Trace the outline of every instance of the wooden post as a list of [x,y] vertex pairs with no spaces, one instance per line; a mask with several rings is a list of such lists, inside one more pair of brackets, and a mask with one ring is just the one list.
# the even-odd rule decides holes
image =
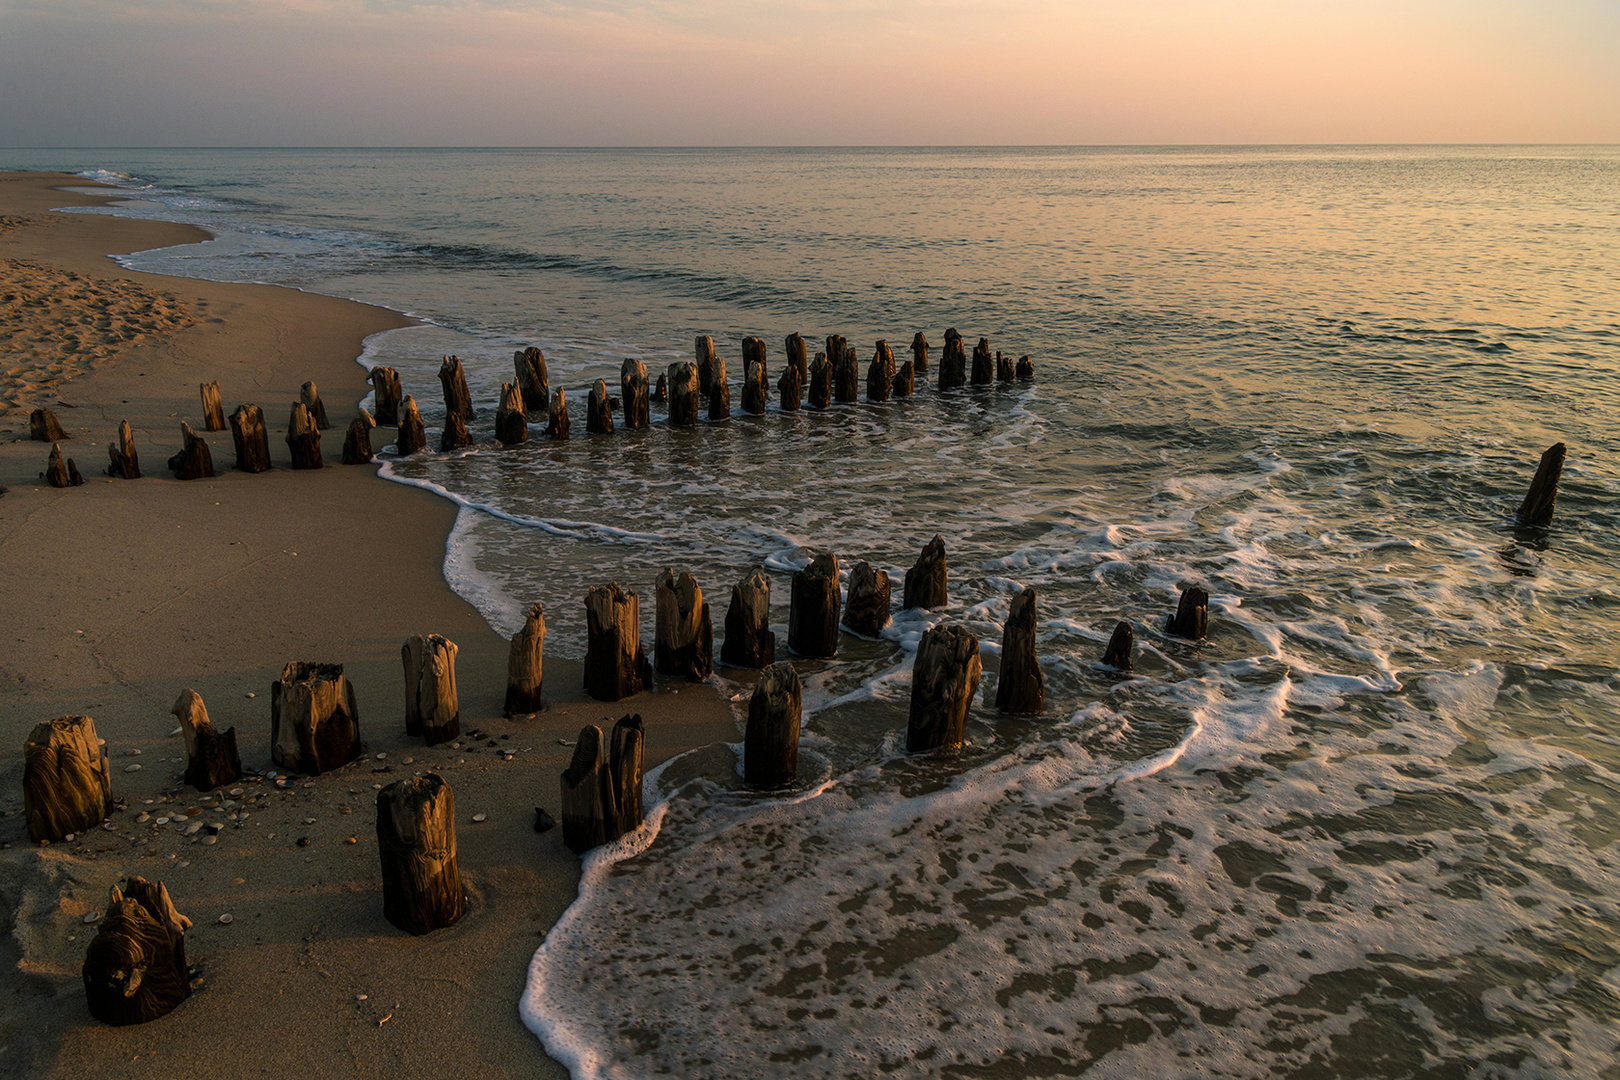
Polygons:
[[832,369],[824,353],[818,352],[810,366],[807,398],[811,407],[818,409],[826,409],[831,400]]
[[958,747],[964,742],[966,717],[982,675],[982,664],[977,638],[962,626],[933,626],[922,635],[914,663],[906,749],[911,753],[944,747]]
[[801,333],[795,332],[785,337],[786,366],[797,369],[800,386],[808,382],[808,369],[807,344]]
[[215,477],[210,451],[205,441],[194,433],[187,423],[181,421],[182,449],[168,460],[168,466],[178,480],[189,480]]
[[81,972],[88,1009],[93,1017],[115,1027],[149,1022],[167,1014],[189,996],[191,973],[185,958],[183,935],[193,922],[178,912],[162,882],[150,883],[138,876],[129,877],[123,888],[111,887],[107,911],[87,949]]
[[377,424],[396,426],[400,423],[400,407],[402,400],[400,378],[395,368],[383,366],[371,368],[368,377],[373,389],[374,413]]
[[632,358],[626,358],[621,365],[620,381],[623,423],[627,430],[646,430],[650,422],[647,369],[645,363]]
[[508,661],[508,679],[503,712],[507,718],[535,713],[543,709],[542,692],[543,656],[546,629],[542,603],[535,602],[528,610],[524,626],[511,640]]
[[645,731],[643,720],[639,714],[630,714],[620,718],[613,727],[609,741],[608,774],[613,786],[617,811],[617,835],[627,834],[640,826],[645,814],[643,802]]
[[994,369],[992,353],[987,338],[981,338],[972,353],[971,385],[978,386],[991,384],[993,380]]
[[941,609],[947,605],[947,565],[945,549],[942,537],[937,535],[923,548],[915,564],[906,572],[903,588],[903,608]]
[[473,418],[474,413],[462,363],[456,355],[443,356],[438,375],[443,391],[447,414],[459,416],[464,423]]
[[869,401],[877,402],[890,400],[895,376],[895,363],[892,351],[886,340],[878,340],[876,344],[873,358],[868,367],[867,376],[867,397]]
[[651,684],[652,671],[641,642],[638,593],[624,591],[617,581],[604,586],[590,588],[585,599],[588,638],[584,669],[584,690],[592,697],[602,701],[617,701],[639,692]]
[[832,371],[834,401],[842,403],[853,403],[858,400],[859,390],[859,363],[853,347],[845,346],[841,359],[835,359]]
[[81,485],[83,481],[72,461],[65,460],[58,445],[53,444],[51,452],[48,456],[47,468],[42,475],[50,487],[63,488]]
[[713,337],[709,335],[697,335],[694,342],[695,362],[699,388],[701,395],[706,398],[710,395],[712,386],[714,365],[717,358]]
[[455,661],[458,650],[454,643],[438,634],[423,635],[417,634],[407,638],[402,647],[406,701],[405,730],[407,735],[421,735],[428,746],[450,741],[459,735],[459,703],[455,672]]
[[108,475],[128,479],[137,479],[141,477],[138,455],[135,448],[131,428],[127,420],[120,422],[118,443],[108,443],[109,460]]
[[287,434],[285,440],[289,450],[293,470],[308,470],[321,469],[323,465],[320,442],[321,438],[318,428],[306,405],[302,402],[297,402],[292,405]]
[[1534,527],[1546,527],[1551,524],[1556,503],[1557,491],[1566,457],[1566,445],[1560,441],[1544,451],[1529,490],[1517,513],[1518,518],[1523,525]]
[[1014,362],[1012,357],[997,351],[995,357],[995,375],[997,383],[1008,383],[1014,381],[1015,377]]
[[943,390],[961,388],[966,382],[966,355],[962,337],[953,327],[945,331],[945,343],[938,372],[938,389]]
[[272,761],[288,771],[314,775],[338,768],[357,757],[362,750],[358,729],[358,711],[352,686],[344,678],[343,665],[294,661],[286,665],[280,679],[272,685],[271,701],[272,721],[271,727]]
[[23,746],[23,809],[28,835],[33,841],[55,843],[68,834],[78,834],[101,823],[112,812],[111,777],[107,753],[90,716],[68,715],[35,725]]
[[316,384],[311,381],[306,381],[300,388],[300,402],[306,407],[317,430],[324,430],[330,426],[324,406],[319,396]]
[[749,414],[760,415],[764,413],[769,399],[769,390],[766,381],[766,369],[763,362],[751,359],[745,362],[745,379],[741,402],[743,410]]
[[549,397],[549,377],[542,351],[538,347],[530,346],[523,350],[514,352],[514,365],[517,386],[527,411],[533,413],[544,413],[548,407]]
[[268,436],[262,412],[258,406],[253,404],[242,404],[231,414],[230,421],[234,441],[237,470],[252,474],[261,473],[271,468],[268,444]]
[[1020,381],[1032,381],[1034,377],[1034,364],[1028,355],[1019,356],[1015,370],[1016,379]]
[[667,567],[659,576],[655,584],[655,633],[654,666],[661,675],[697,682],[704,680],[713,672],[712,627],[709,608],[695,579],[685,571],[677,575]]
[[667,424],[672,427],[690,427],[695,425],[698,419],[700,390],[696,365],[690,362],[678,362],[668,366],[668,405]]
[[913,355],[913,371],[915,375],[925,375],[928,367],[929,353],[929,343],[924,333],[919,331],[915,333],[911,348]]
[[396,928],[420,936],[454,924],[465,912],[466,899],[459,874],[455,820],[455,797],[449,784],[437,774],[429,773],[392,782],[377,793],[376,828],[381,867],[384,917]]
[[400,457],[407,457],[426,448],[426,439],[424,426],[414,397],[407,395],[403,402],[395,445],[396,455]]
[[668,382],[666,373],[660,372],[652,397],[653,400],[661,403],[669,401],[668,392]]
[[915,389],[915,374],[913,361],[907,360],[900,364],[896,371],[892,389],[893,396],[897,398],[913,396]]
[[554,393],[550,406],[546,431],[547,438],[564,440],[569,437],[570,424],[564,390],[559,387]]
[[783,662],[769,666],[763,671],[750,699],[744,751],[744,782],[748,787],[764,790],[779,788],[791,784],[796,778],[801,712],[802,683],[791,663]]
[[348,428],[342,450],[341,462],[345,465],[360,465],[370,463],[374,457],[370,441],[370,430],[377,425],[371,415],[365,408],[361,407]]
[[1034,715],[1042,712],[1044,704],[1044,677],[1036,653],[1036,608],[1037,594],[1035,588],[1025,588],[1015,596],[1004,628],[995,703],[998,710],[1021,715]]
[[526,400],[517,383],[503,383],[496,419],[496,433],[498,441],[504,446],[516,445],[527,441],[528,434]]
[[54,442],[64,441],[68,438],[52,410],[44,408],[31,410],[29,422],[30,437],[33,441]]
[[847,348],[847,341],[845,337],[836,334],[827,336],[825,340],[825,354],[833,371],[835,394],[839,369]]
[[1133,669],[1132,654],[1134,642],[1134,634],[1130,623],[1122,620],[1117,623],[1102,658],[1102,662],[1113,667],[1122,672],[1130,673]]
[[887,572],[873,567],[868,561],[861,561],[850,571],[847,600],[844,606],[843,625],[855,632],[870,637],[877,637],[890,619],[891,584]]
[[791,583],[788,646],[793,652],[806,657],[830,658],[836,654],[839,630],[840,601],[838,563],[835,554],[824,553],[814,557],[806,567],[794,573]]
[[711,362],[711,378],[708,389],[709,411],[708,417],[711,422],[727,420],[730,416],[731,401],[725,363],[722,357],[715,355]]
[[611,434],[613,430],[612,409],[605,380],[600,378],[594,382],[588,397],[586,427],[587,433]]
[[1166,633],[1193,640],[1200,640],[1206,637],[1208,593],[1200,586],[1190,586],[1181,592],[1176,613],[1167,618]]
[[798,366],[790,362],[785,366],[777,385],[780,408],[784,411],[799,411],[803,388],[803,381]]
[[187,765],[184,776],[186,782],[199,791],[208,791],[241,779],[242,769],[234,726],[219,734],[212,725],[201,696],[194,690],[189,688],[182,691],[170,711],[178,719],[187,755]]
[[439,448],[442,454],[472,445],[473,441],[466,425],[466,419],[460,412],[448,411],[446,415]]
[[720,659],[727,665],[745,668],[765,668],[775,661],[775,633],[769,629],[769,579],[762,568],[756,568],[744,579],[733,586],[730,602],[725,619],[725,638]]
[[226,421],[221,399],[218,381],[214,381],[199,385],[206,430],[212,432],[226,430]]
[[570,765],[561,777],[561,812],[564,843],[578,855],[638,828],[643,817],[642,786],[645,733],[640,715],[627,715],[618,721],[606,739],[599,727],[590,724],[581,730]]

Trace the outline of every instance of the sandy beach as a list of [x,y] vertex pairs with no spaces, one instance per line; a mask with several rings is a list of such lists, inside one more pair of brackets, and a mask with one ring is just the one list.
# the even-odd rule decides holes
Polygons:
[[[426,491],[378,480],[374,467],[336,465],[343,431],[367,388],[356,360],[366,336],[407,323],[394,312],[280,288],[155,277],[121,269],[108,255],[207,239],[191,227],[50,209],[106,201],[58,189],[89,185],[65,174],[0,174],[0,543],[0,641],[0,898],[14,925],[0,946],[0,1074],[41,1077],[312,1074],[382,1077],[445,1071],[494,1077],[566,1075],[518,1020],[528,958],[576,893],[579,865],[556,831],[533,832],[534,807],[558,813],[558,779],[580,725],[638,711],[648,723],[648,767],[689,747],[738,738],[730,707],[707,687],[656,690],[608,707],[584,698],[577,658],[546,657],[546,710],[533,719],[502,719],[507,642],[445,584],[441,564],[456,508]],[[184,751],[169,710],[184,687],[200,692],[217,728],[235,727],[246,767],[269,770],[269,687],[290,659],[343,663],[358,696],[365,758],[286,790],[252,779],[230,809],[182,784]],[[193,922],[186,950],[203,983],[177,1011],[153,1024],[117,1029],[93,1021],[85,1007],[79,967],[110,886],[131,873],[162,880]],[[384,921],[375,833],[376,788],[424,769],[443,774],[456,793],[461,873],[471,902],[455,928],[414,939]],[[117,809],[106,828],[45,848],[28,841],[21,813],[22,744],[34,724],[65,714],[91,715],[111,754]],[[400,643],[419,631],[457,642],[462,740],[430,749],[404,735]],[[218,380],[227,413],[244,401],[264,408],[275,469],[259,476],[234,472],[230,432],[206,434],[218,477],[179,483],[165,467],[185,421],[203,432],[198,384]],[[289,407],[304,380],[315,380],[332,420],[321,472],[292,472],[283,438]],[[28,409],[53,407],[86,485],[57,490],[39,480],[50,446],[28,440]],[[127,418],[146,474],[136,482],[106,477],[107,445]],[[190,809],[228,824],[212,846],[154,822]],[[546,612],[550,623],[584,618],[582,609]],[[392,429],[377,430],[374,448],[392,441]],[[404,388],[430,400],[439,387]]]

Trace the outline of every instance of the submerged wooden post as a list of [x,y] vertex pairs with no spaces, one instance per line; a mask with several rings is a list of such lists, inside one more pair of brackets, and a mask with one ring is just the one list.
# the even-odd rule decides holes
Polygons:
[[808,401],[812,408],[826,409],[831,401],[832,370],[825,354],[818,352],[809,369]]
[[994,370],[993,357],[987,338],[981,338],[973,350],[970,383],[975,386],[990,385],[993,380]]
[[943,390],[959,388],[965,385],[967,359],[962,337],[953,327],[945,331],[945,343],[938,372],[938,389]]
[[57,488],[63,488],[82,485],[83,480],[72,460],[64,458],[58,445],[53,444],[51,452],[48,456],[47,466],[43,476],[49,486]]
[[717,358],[713,337],[709,335],[697,335],[694,342],[694,357],[700,392],[706,398],[711,393],[714,365]]
[[306,405],[300,401],[292,404],[287,435],[285,439],[291,458],[292,468],[296,470],[317,470],[323,467],[320,433]]
[[391,367],[380,366],[369,369],[368,378],[373,390],[373,403],[374,415],[378,424],[390,426],[398,426],[400,419],[399,409],[402,402],[401,384],[397,370]]
[[727,665],[746,668],[763,668],[775,662],[775,633],[769,629],[770,581],[762,568],[756,568],[745,578],[733,586],[725,621],[725,637],[720,658]]
[[814,557],[806,567],[794,573],[791,583],[788,646],[793,652],[806,657],[830,658],[836,654],[839,630],[840,600],[838,563],[835,554],[824,553]]
[[697,682],[707,678],[713,671],[712,626],[709,608],[695,579],[684,570],[677,576],[671,568],[666,568],[655,582],[655,635],[654,666],[661,675]]
[[123,885],[110,888],[107,911],[87,949],[81,971],[88,1009],[93,1017],[114,1027],[149,1022],[167,1014],[191,994],[191,973],[185,958],[184,934],[193,922],[178,912],[165,886],[133,875]]
[[895,363],[892,350],[886,340],[878,340],[876,344],[873,358],[868,367],[867,376],[867,400],[875,402],[886,401],[890,399],[895,378]]
[[258,406],[253,404],[242,404],[231,414],[230,421],[234,441],[237,470],[252,474],[261,473],[271,468],[268,443],[268,436],[262,412]]
[[1200,640],[1206,637],[1208,594],[1201,586],[1190,586],[1181,592],[1176,613],[1167,618],[1166,633],[1193,640]]
[[1032,381],[1034,377],[1034,366],[1030,357],[1026,354],[1019,357],[1015,370],[1015,378],[1020,381]]
[[783,411],[799,411],[803,389],[803,379],[797,366],[791,362],[785,366],[777,384],[777,388],[780,407]]
[[404,398],[395,444],[396,454],[400,457],[409,456],[426,448],[426,439],[424,426],[414,397],[409,395]]
[[1557,491],[1566,457],[1566,445],[1560,441],[1544,451],[1531,485],[1517,513],[1522,524],[1533,527],[1545,527],[1551,524],[1556,503]]
[[503,383],[496,418],[496,439],[504,446],[518,445],[527,441],[528,434],[526,401],[517,383]]
[[584,664],[584,690],[592,697],[602,701],[616,701],[639,692],[651,684],[652,671],[641,642],[640,627],[639,594],[624,590],[617,581],[604,586],[590,588],[585,599],[587,622],[587,648]]
[[708,417],[711,422],[727,420],[730,416],[731,398],[725,363],[722,357],[715,355],[711,363],[711,378],[708,389],[709,410]]
[[295,661],[287,664],[280,678],[272,685],[271,706],[272,761],[288,771],[315,775],[340,767],[361,754],[361,744],[358,729],[358,712],[353,689],[343,675],[343,665]]
[[242,770],[234,725],[221,734],[212,726],[201,696],[194,690],[189,688],[182,691],[170,711],[178,719],[187,755],[187,765],[184,776],[186,782],[199,791],[208,791],[223,785],[233,783],[241,778]]
[[300,388],[300,401],[308,410],[317,429],[324,430],[330,426],[324,406],[320,398],[316,385],[313,381],[306,381]]
[[370,431],[376,424],[371,414],[362,406],[348,428],[342,450],[341,462],[345,465],[358,465],[370,463],[374,457],[370,441]]
[[613,430],[612,409],[605,380],[600,378],[593,384],[588,396],[586,426],[587,433],[602,434],[611,434]]
[[459,873],[455,820],[455,797],[449,784],[437,774],[429,773],[392,782],[377,793],[376,826],[383,890],[383,915],[393,926],[417,936],[453,925],[465,912],[466,900]]
[[826,337],[825,342],[826,356],[833,373],[834,391],[836,397],[840,367],[847,349],[847,339],[841,335],[834,334]]
[[546,628],[542,603],[536,601],[528,610],[524,626],[511,640],[508,659],[508,678],[503,713],[508,718],[536,713],[543,708],[542,691],[543,657]]
[[638,828],[643,817],[642,791],[645,733],[641,716],[628,715],[620,719],[607,737],[593,724],[580,730],[572,761],[561,777],[561,812],[564,843],[578,855]]
[[527,411],[531,413],[544,413],[548,407],[549,397],[549,376],[542,351],[538,347],[530,346],[514,353],[514,367],[517,385]]
[[751,360],[745,364],[745,378],[741,402],[743,410],[749,414],[760,415],[765,412],[769,398],[769,392],[766,380],[766,369],[762,362]]
[[834,359],[832,369],[833,393],[834,400],[841,403],[853,403],[858,400],[859,390],[859,363],[853,347],[845,346],[841,358]]
[[750,699],[744,751],[744,783],[751,788],[766,790],[787,786],[796,779],[798,751],[802,711],[802,683],[791,663],[784,662],[772,665],[763,671]]
[[120,422],[118,442],[108,444],[109,462],[107,475],[127,479],[137,479],[141,477],[138,455],[135,447],[131,428],[127,419]]
[[564,440],[569,437],[570,424],[564,390],[559,387],[554,393],[550,406],[546,430],[546,434],[550,439]]
[[697,367],[692,363],[683,361],[668,365],[668,405],[667,424],[672,427],[691,427],[697,423],[700,397]]
[[463,364],[456,355],[444,356],[438,374],[443,392],[447,414],[459,416],[464,423],[474,417],[470,393],[467,386]]
[[891,582],[886,571],[874,568],[868,561],[860,561],[851,569],[843,617],[843,625],[855,632],[870,637],[877,637],[890,619]]
[[668,393],[668,382],[666,373],[660,372],[656,385],[652,395],[652,400],[659,402],[666,402],[669,400]]
[[999,710],[1019,715],[1032,715],[1042,713],[1044,704],[1044,677],[1036,653],[1036,608],[1037,594],[1035,588],[1025,588],[1014,597],[1004,628],[1000,663],[997,680],[995,704]]
[[64,441],[68,438],[53,411],[47,408],[39,408],[31,411],[29,420],[30,436],[32,441],[53,442]]
[[793,368],[797,370],[801,387],[808,381],[808,363],[807,344],[801,333],[795,332],[786,336],[784,340],[787,367]]
[[958,747],[964,742],[966,717],[982,675],[982,664],[977,638],[962,626],[933,626],[922,635],[914,663],[906,748],[910,753],[945,747]]
[[168,466],[178,480],[190,480],[215,477],[210,450],[205,441],[192,430],[188,424],[181,421],[182,449],[168,460]]
[[415,635],[407,638],[402,647],[406,702],[405,727],[407,735],[420,735],[429,746],[449,741],[459,736],[459,702],[454,663],[459,649],[455,644],[439,634]]
[[68,834],[78,834],[101,823],[112,811],[111,777],[107,753],[90,716],[68,715],[35,725],[23,746],[23,809],[28,835],[33,841],[55,843]]
[[446,415],[438,450],[443,454],[472,445],[473,441],[466,425],[466,419],[460,412],[448,411]]
[[647,367],[642,361],[627,357],[621,366],[620,381],[623,422],[626,430],[641,430],[649,427],[650,419]]
[[913,355],[913,370],[916,375],[926,374],[929,357],[929,343],[924,333],[919,331],[915,333],[911,347]]
[[892,395],[897,398],[913,396],[915,389],[915,378],[913,361],[907,360],[900,364],[896,371],[892,387]]
[[1015,377],[1014,363],[1012,357],[997,351],[995,357],[995,375],[997,383],[1005,383],[1014,381]]
[[928,609],[944,608],[948,603],[946,554],[942,536],[937,535],[923,548],[916,562],[905,574],[903,589],[903,609],[923,608]]
[[226,430],[226,419],[224,414],[218,381],[200,384],[199,388],[206,430],[212,432]]
[[1134,633],[1129,622],[1121,620],[1116,625],[1103,655],[1102,662],[1113,667],[1122,672],[1130,673],[1133,669],[1132,654],[1134,642]]

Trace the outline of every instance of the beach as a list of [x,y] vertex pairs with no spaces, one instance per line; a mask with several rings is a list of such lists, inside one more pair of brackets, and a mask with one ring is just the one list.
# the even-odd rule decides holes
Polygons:
[[[0,889],[17,929],[0,947],[0,1074],[24,1076],[170,1076],[222,1070],[243,1075],[422,1075],[443,1069],[492,1076],[563,1076],[516,1014],[529,957],[575,894],[580,870],[557,831],[534,833],[534,807],[558,814],[558,780],[580,726],[638,711],[648,723],[647,766],[693,746],[737,738],[729,706],[707,687],[649,692],[609,707],[584,698],[577,657],[546,656],[546,710],[531,719],[502,719],[507,643],[444,580],[445,543],[458,511],[429,492],[376,479],[374,466],[337,466],[342,432],[368,388],[356,360],[367,336],[408,323],[392,311],[284,288],[160,277],[121,269],[107,255],[205,240],[199,229],[165,223],[50,211],[104,200],[57,189],[88,184],[78,176],[0,173],[0,263],[9,337],[0,434],[0,608],[8,613],[0,672]],[[169,710],[183,688],[200,692],[218,729],[235,726],[246,767],[269,770],[269,686],[291,659],[341,663],[357,694],[364,758],[284,791],[257,779],[237,786],[246,820],[230,821],[212,846],[133,818],[199,807],[204,796],[179,782],[185,755]],[[193,926],[186,951],[203,982],[174,1016],[122,1030],[98,1024],[86,1013],[78,968],[110,886],[131,873],[162,880]],[[376,788],[424,769],[442,774],[455,790],[461,875],[470,899],[468,914],[452,929],[415,939],[384,922],[375,833]],[[35,723],[68,714],[91,715],[111,757],[117,808],[107,827],[46,848],[29,842],[21,813],[22,744]],[[400,645],[410,633],[440,633],[457,643],[462,739],[430,749],[404,736]],[[234,472],[230,432],[204,433],[197,385],[217,379],[228,411],[247,400],[264,408],[275,469],[259,476]],[[292,472],[283,438],[288,410],[306,379],[315,381],[332,419],[320,472]],[[27,439],[28,407],[53,407],[86,484],[54,490],[38,479],[50,447]],[[179,448],[182,420],[208,439],[217,477],[176,482],[163,464]],[[130,421],[145,477],[134,482],[106,477],[107,444]]]

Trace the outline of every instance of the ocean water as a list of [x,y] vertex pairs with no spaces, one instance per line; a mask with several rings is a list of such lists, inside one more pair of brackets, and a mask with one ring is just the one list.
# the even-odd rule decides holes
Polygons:
[[[884,568],[896,582],[935,533],[948,548],[951,602],[943,611],[899,612],[878,640],[845,634],[835,660],[795,661],[806,682],[801,782],[789,792],[754,794],[740,784],[740,745],[710,746],[651,774],[642,830],[587,857],[580,897],[534,956],[521,1016],[576,1077],[1119,1076],[1613,1077],[1620,1038],[1620,498],[1620,149],[1404,148],[468,151],[3,151],[0,167],[62,168],[130,188],[125,212],[196,222],[218,234],[210,243],[129,257],[143,270],[293,285],[387,305],[424,321],[369,341],[363,362],[396,366],[437,441],[440,355],[462,356],[479,410],[472,450],[388,461],[385,475],[438,490],[462,506],[446,563],[453,584],[507,634],[543,600],[554,653],[583,654],[585,587],[614,579],[642,592],[650,642],[652,580],[665,565],[693,572],[721,623],[731,584],[764,566],[783,657],[789,574],[821,550]],[[731,419],[685,431],[620,432],[498,449],[493,406],[515,349],[535,343],[572,401],[633,356],[658,373],[713,333],[738,395],[743,335],[766,339],[773,383],[791,332],[846,335],[864,364],[884,338],[900,358],[917,330],[934,345],[927,385],[911,400]],[[975,706],[960,753],[904,754],[912,654],[929,625],[960,623],[979,636],[989,700],[1009,601],[1036,587],[1047,711],[1031,720]],[[1036,364],[1035,382],[940,393],[933,381],[945,327]],[[1512,518],[1543,448],[1560,440],[1570,450],[1554,526],[1527,530]],[[1211,593],[1209,639],[1194,644],[1161,633],[1181,587],[1195,582]],[[1135,673],[1099,663],[1119,619],[1136,628]],[[722,668],[713,682],[742,722],[750,675]]]

